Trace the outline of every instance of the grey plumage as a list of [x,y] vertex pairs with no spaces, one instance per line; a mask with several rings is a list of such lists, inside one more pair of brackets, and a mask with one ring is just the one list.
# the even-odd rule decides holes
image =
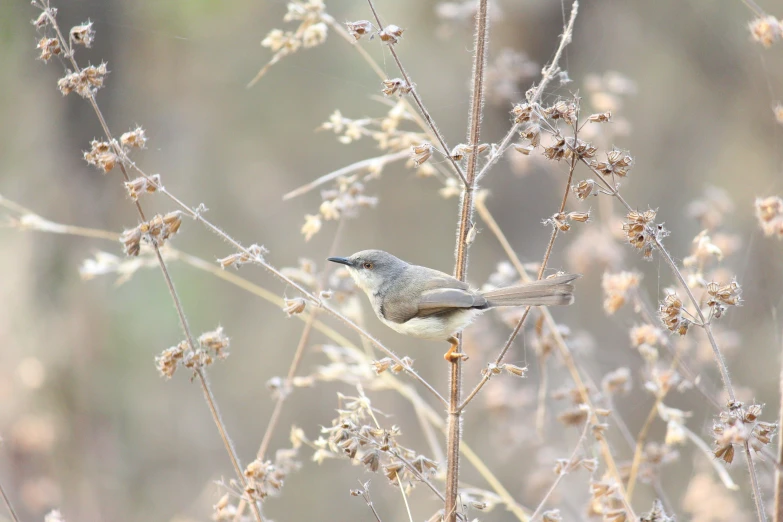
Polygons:
[[505,306],[537,306],[566,305],[573,302],[574,280],[580,276],[571,274],[484,292],[471,289],[469,285],[443,272],[410,264],[381,250],[365,250],[346,258],[328,258],[331,261],[346,265],[355,282],[368,296],[378,317],[386,324],[401,333],[427,339],[448,339],[470,323],[477,315],[490,308]]

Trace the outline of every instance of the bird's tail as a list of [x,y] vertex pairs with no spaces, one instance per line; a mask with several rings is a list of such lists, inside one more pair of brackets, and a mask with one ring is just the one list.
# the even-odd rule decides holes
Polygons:
[[574,289],[573,281],[578,278],[580,274],[567,274],[504,288],[483,292],[482,296],[488,301],[488,307],[511,306],[537,306],[568,305],[572,303],[574,299],[573,293]]

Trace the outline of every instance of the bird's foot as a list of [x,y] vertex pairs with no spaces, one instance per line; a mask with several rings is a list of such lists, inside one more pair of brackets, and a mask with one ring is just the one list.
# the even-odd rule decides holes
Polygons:
[[444,359],[448,362],[455,363],[459,360],[465,361],[469,359],[469,358],[466,354],[458,352],[457,351],[459,345],[456,343],[451,343],[449,350],[444,354]]

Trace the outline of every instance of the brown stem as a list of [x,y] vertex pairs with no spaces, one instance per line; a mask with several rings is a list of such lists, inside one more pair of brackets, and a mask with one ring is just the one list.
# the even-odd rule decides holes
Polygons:
[[[478,0],[476,19],[472,96],[468,135],[469,150],[467,172],[467,180],[463,191],[456,248],[456,258],[454,274],[457,279],[464,281],[466,277],[468,258],[468,244],[467,237],[469,229],[472,225],[476,168],[477,164],[482,112],[484,100],[484,74],[488,33],[487,15],[488,11],[488,0]],[[451,363],[450,376],[449,409],[447,435],[447,462],[445,516],[446,522],[456,522],[459,508],[459,465],[461,434],[461,415],[462,359],[458,357]],[[457,353],[462,351],[462,334],[458,338]]]
[[[783,441],[778,440],[778,446],[776,462],[777,468],[775,472],[774,501],[774,522],[783,522],[783,473],[780,466],[783,465]],[[781,394],[779,416],[779,426],[783,426],[783,364],[781,364],[780,385],[780,390]]]

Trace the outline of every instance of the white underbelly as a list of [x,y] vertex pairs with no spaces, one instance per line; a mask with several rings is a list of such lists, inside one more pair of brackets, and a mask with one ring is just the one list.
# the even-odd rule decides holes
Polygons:
[[446,340],[453,335],[459,332],[467,326],[478,316],[484,311],[475,309],[466,309],[463,311],[452,314],[447,317],[432,316],[424,318],[414,318],[402,323],[391,322],[379,317],[386,325],[398,332],[407,335],[423,339],[438,340]]

